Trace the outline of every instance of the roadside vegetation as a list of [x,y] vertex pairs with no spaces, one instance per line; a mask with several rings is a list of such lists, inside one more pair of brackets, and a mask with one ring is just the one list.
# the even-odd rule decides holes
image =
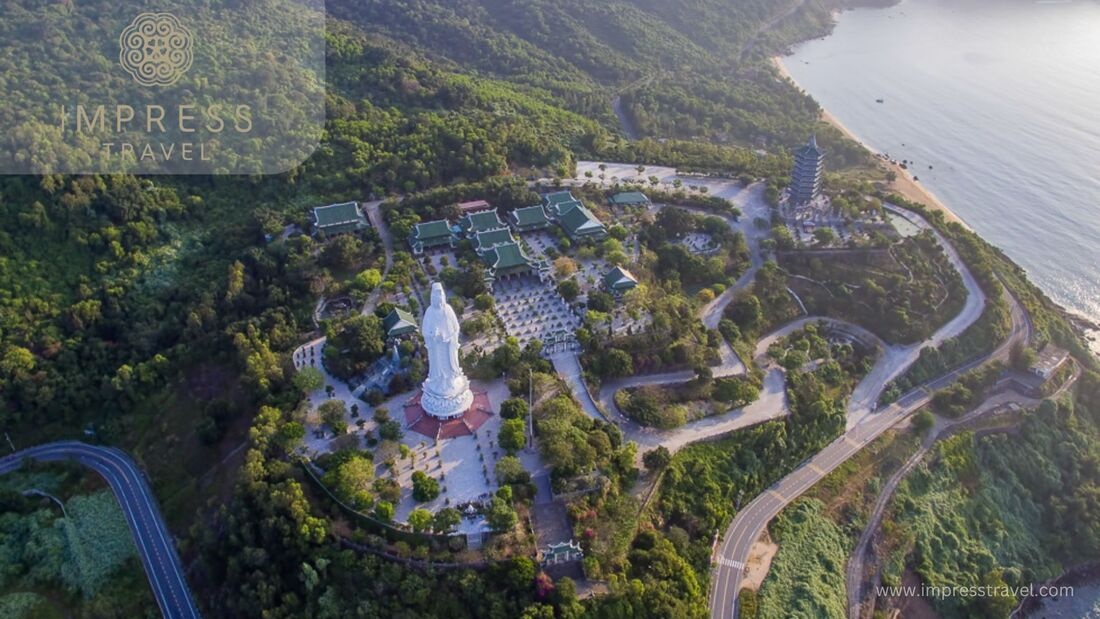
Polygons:
[[[806,498],[797,501],[785,509],[770,526],[773,539],[781,548],[771,566],[768,577],[759,593],[759,602],[757,612],[747,617],[846,617],[845,577],[844,566],[854,544],[825,513],[825,505],[816,499]],[[813,595],[807,595],[809,589],[813,590]]]
[[[33,467],[9,474],[0,483],[0,501],[3,507],[0,517],[0,608],[7,611],[6,617],[71,616],[82,617],[155,615],[157,610],[123,513],[110,490],[102,487],[102,483],[62,466]],[[43,494],[24,494],[29,489]]]
[[[769,422],[744,430],[718,441],[689,445],[675,455],[665,469],[650,524],[670,540],[680,556],[693,568],[697,579],[705,583],[709,576],[713,534],[729,523],[737,509],[838,436],[844,429],[847,399],[854,384],[867,368],[862,357],[856,357],[849,345],[830,346],[814,325],[809,325],[773,348],[777,356],[813,350],[827,357],[815,367],[797,367],[787,372],[787,388],[792,414],[786,420]],[[698,609],[705,607],[705,599],[696,598],[692,601]],[[681,595],[691,594],[691,588],[677,588]]]
[[[882,541],[876,545],[877,560],[883,571],[881,583],[887,586],[919,581],[932,586],[1011,585],[1016,587],[1050,579],[1094,557],[1096,515],[1090,506],[1095,487],[1080,454],[1100,453],[1100,444],[1100,376],[1090,372],[1081,379],[1073,398],[1045,402],[1036,409],[943,439],[901,483],[882,521]],[[846,617],[844,576],[848,559],[885,480],[915,448],[919,434],[887,434],[828,476],[803,498],[786,509],[770,528],[780,547],[761,591],[742,595],[760,618],[789,616],[788,608],[814,608],[810,615],[826,617]],[[1005,596],[988,598],[944,598],[927,601],[945,617],[1006,616],[1019,600]],[[805,539],[828,546],[839,532],[842,554],[822,548],[806,550]],[[890,612],[897,600],[881,599],[875,611]],[[803,570],[822,570],[817,578],[806,580]],[[929,424],[913,423],[920,432]],[[840,602],[830,609],[829,600]]]

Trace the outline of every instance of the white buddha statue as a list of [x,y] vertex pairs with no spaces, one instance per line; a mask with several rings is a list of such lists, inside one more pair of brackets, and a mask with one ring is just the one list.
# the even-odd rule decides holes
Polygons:
[[460,367],[458,354],[460,329],[458,321],[454,311],[446,301],[445,293],[441,283],[434,282],[431,291],[431,304],[427,309],[423,318],[422,331],[428,353],[428,375],[422,386],[421,406],[431,416],[442,419],[460,417],[471,405],[474,397],[467,378]]

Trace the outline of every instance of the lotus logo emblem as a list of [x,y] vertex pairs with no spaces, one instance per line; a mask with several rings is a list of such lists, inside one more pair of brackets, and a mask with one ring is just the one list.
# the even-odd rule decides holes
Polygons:
[[138,15],[120,36],[120,64],[139,84],[147,86],[169,86],[175,83],[190,69],[193,59],[193,38],[191,32],[174,15],[167,13],[143,13]]

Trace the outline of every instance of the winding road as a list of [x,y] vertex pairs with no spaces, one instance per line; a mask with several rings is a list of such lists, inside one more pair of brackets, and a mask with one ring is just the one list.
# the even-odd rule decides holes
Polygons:
[[[936,442],[974,422],[1007,409],[1011,410],[1012,405],[1028,408],[1039,405],[1041,400],[1010,392],[1006,392],[989,398],[964,416],[953,420],[936,417],[935,425],[929,430],[919,449],[892,475],[882,489],[849,561],[846,573],[846,581],[849,615],[850,619],[860,619],[864,593],[863,582],[864,566],[873,540],[878,530],[885,512],[902,480],[921,462]],[[1080,377],[1080,368],[1076,367],[1073,375],[1047,398],[1056,398],[1069,389]]]
[[[624,433],[625,438],[639,443],[638,453],[663,445],[673,452],[690,443],[784,416],[788,413],[782,370],[773,368],[766,374],[760,398],[743,408],[697,420],[676,429],[664,430],[642,426],[623,416],[614,403],[613,394],[617,389],[648,384],[673,384],[689,380],[694,374],[688,371],[629,377],[607,381],[596,394],[589,395],[583,384],[579,361],[572,354],[570,359],[554,359],[555,367],[570,386],[590,416],[603,418],[596,400]],[[932,233],[952,265],[960,274],[967,291],[967,298],[961,311],[926,340],[912,345],[890,345],[861,327],[844,321],[819,317],[805,317],[783,327],[759,341],[755,355],[759,356],[776,337],[787,334],[807,322],[823,320],[879,347],[881,355],[869,373],[856,386],[849,401],[847,424],[849,430],[873,415],[882,390],[919,358],[921,349],[926,346],[936,347],[964,331],[979,318],[985,305],[985,295],[954,247],[920,215],[887,203],[886,209],[905,219],[918,228]],[[597,184],[603,186],[639,176],[655,176],[666,189],[678,182],[684,187],[706,187],[708,195],[724,198],[743,212],[741,217],[722,216],[730,227],[743,235],[750,250],[750,265],[734,284],[700,310],[699,315],[706,327],[716,329],[726,308],[738,293],[750,285],[766,259],[759,243],[770,236],[770,229],[757,228],[754,219],[771,220],[771,209],[763,198],[764,184],[757,183],[744,187],[736,180],[679,174],[673,167],[648,166],[640,174],[635,164],[588,161],[579,161],[574,179],[565,179],[565,185]],[[711,369],[716,378],[745,372],[745,366],[723,339],[720,364]],[[699,212],[714,213],[691,207],[676,207]],[[654,205],[650,211],[660,210],[664,205]]]
[[845,433],[799,467],[763,492],[741,510],[730,524],[715,552],[717,566],[714,573],[711,607],[711,618],[730,619],[737,616],[736,604],[745,566],[751,547],[770,521],[784,508],[882,433],[928,403],[934,392],[947,386],[969,371],[993,360],[1007,361],[1013,344],[1030,338],[1031,325],[1023,309],[1015,299],[1009,296],[1013,326],[1010,336],[991,353],[975,359],[904,395],[896,402],[879,410],[848,429]]
[[200,616],[186,581],[180,559],[148,483],[132,459],[120,450],[108,447],[94,446],[76,441],[65,441],[41,445],[23,450],[0,459],[0,474],[6,474],[20,468],[26,460],[45,462],[75,461],[95,471],[106,480],[121,506],[154,595],[164,617],[168,619],[196,619]]

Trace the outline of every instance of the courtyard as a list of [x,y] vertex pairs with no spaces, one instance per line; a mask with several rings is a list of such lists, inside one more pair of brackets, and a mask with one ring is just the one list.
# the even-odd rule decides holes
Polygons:
[[[395,396],[374,408],[352,395],[338,380],[330,397],[325,387],[309,395],[311,412],[308,418],[303,453],[312,459],[345,448],[361,449],[373,443],[374,479],[391,479],[397,481],[401,491],[401,498],[395,505],[394,521],[405,522],[413,509],[422,508],[434,513],[443,508],[485,503],[498,488],[494,473],[496,462],[507,453],[496,444],[502,418],[494,413],[471,435],[437,439],[422,435],[408,428],[402,413],[404,406],[417,392],[413,391]],[[343,401],[346,409],[347,434],[335,434],[323,424],[316,410],[321,403],[334,399]],[[413,496],[412,475],[419,470],[440,483],[440,494],[428,502],[417,502]],[[471,381],[472,389],[487,394],[492,411],[496,411],[509,395],[505,381]],[[403,434],[398,441],[377,440],[379,424],[373,417],[378,408],[387,409],[390,418],[401,423]],[[471,518],[465,516],[456,531],[463,533],[488,532],[488,526],[480,516]],[[517,454],[528,470],[533,472],[541,469],[537,454],[529,448]]]
[[581,325],[581,320],[572,309],[553,288],[531,276],[499,281],[495,284],[493,293],[496,311],[504,325],[508,335],[518,339],[522,348],[532,340],[537,339],[545,343],[558,338],[561,333],[572,334]]

